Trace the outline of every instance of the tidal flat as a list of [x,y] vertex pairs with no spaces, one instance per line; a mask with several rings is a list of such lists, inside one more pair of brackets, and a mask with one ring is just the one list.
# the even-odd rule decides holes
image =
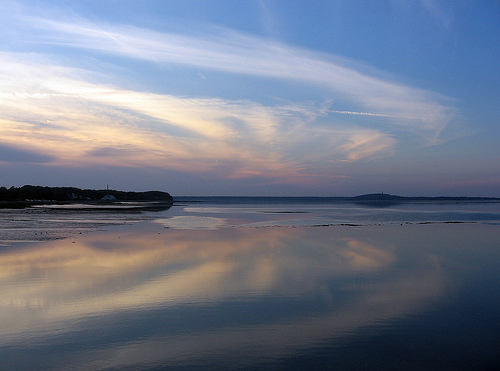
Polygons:
[[[223,369],[366,369],[378,370],[424,369],[494,369],[500,365],[500,244],[500,212],[498,204],[403,205],[381,208],[331,204],[191,203],[187,200],[163,211],[133,213],[91,212],[77,210],[50,213],[37,210],[2,210],[0,257],[0,358],[4,369],[88,370]],[[35,237],[46,231],[47,241]]]

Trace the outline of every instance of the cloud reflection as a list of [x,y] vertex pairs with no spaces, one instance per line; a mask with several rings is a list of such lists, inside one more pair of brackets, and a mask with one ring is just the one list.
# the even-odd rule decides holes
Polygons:
[[[159,225],[147,224],[147,231],[132,229],[88,235],[75,240],[60,240],[4,252],[0,256],[0,283],[2,287],[0,313],[5,322],[0,331],[3,345],[43,338],[56,331],[72,333],[92,324],[93,318],[104,324],[127,313],[158,311],[163,316],[185,305],[203,312],[203,308],[223,307],[233,302],[259,303],[263,301],[277,305],[280,301],[303,302],[313,299],[317,301],[311,313],[294,312],[293,305],[283,307],[284,315],[246,327],[244,311],[240,320],[242,324],[233,323],[205,331],[195,326],[187,335],[163,333],[150,335],[138,342],[134,339],[115,348],[101,349],[95,354],[87,351],[77,357],[93,357],[104,352],[115,367],[138,364],[167,356],[194,359],[215,350],[245,348],[262,355],[285,354],[300,346],[311,346],[325,338],[339,337],[380,320],[410,313],[425,305],[425,300],[440,295],[444,287],[442,272],[435,260],[425,260],[412,269],[390,273],[389,268],[398,262],[396,247],[386,240],[367,240],[341,228],[221,228],[217,230],[187,230],[164,229]],[[86,364],[91,368],[100,368],[90,358]],[[366,284],[362,277],[378,277]]]
[[[164,365],[173,360],[179,365],[203,364],[214,357],[220,363],[224,363],[231,369],[237,364],[241,367],[254,366],[256,363],[296,356],[298,352],[321,345],[325,342],[351,335],[357,331],[392,318],[397,318],[414,312],[424,307],[426,302],[430,298],[442,295],[444,288],[442,275],[438,267],[430,267],[416,277],[399,278],[389,283],[374,284],[361,293],[361,297],[353,303],[330,313],[298,317],[293,316],[277,323],[261,324],[245,327],[232,327],[175,336],[157,336],[141,341],[134,341],[114,347],[97,351],[87,356],[87,365],[92,368],[99,368],[100,360],[105,359],[114,367],[139,367],[145,364],[153,364]],[[217,357],[221,352],[225,352],[223,357]]]

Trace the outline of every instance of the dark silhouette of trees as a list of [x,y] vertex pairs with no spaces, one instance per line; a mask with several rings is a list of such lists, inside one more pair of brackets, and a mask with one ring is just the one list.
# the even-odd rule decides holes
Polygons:
[[159,191],[131,192],[112,190],[107,189],[103,190],[80,189],[73,187],[50,187],[26,185],[18,188],[14,187],[7,188],[5,187],[0,187],[0,201],[15,202],[56,201],[100,201],[104,198],[119,201],[152,201],[173,202],[173,198],[169,193]]

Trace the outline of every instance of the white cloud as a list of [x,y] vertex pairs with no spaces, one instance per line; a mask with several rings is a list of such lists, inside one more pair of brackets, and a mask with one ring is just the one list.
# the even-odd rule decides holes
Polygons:
[[[359,160],[385,151],[393,146],[393,141],[383,139],[387,136],[375,130],[357,127],[337,126],[329,128],[316,126],[310,122],[324,115],[324,109],[311,106],[287,106],[271,107],[248,101],[229,101],[213,98],[186,98],[127,90],[112,86],[95,84],[85,80],[82,71],[32,62],[20,55],[3,53],[0,68],[0,97],[2,138],[0,142],[16,148],[28,149],[57,158],[55,165],[72,166],[86,166],[97,164],[120,166],[148,166],[198,172],[213,172],[232,178],[259,176],[284,179],[318,176],[306,171],[307,164],[334,159]],[[306,154],[299,149],[315,144]]]
[[[85,166],[104,164],[115,166],[148,166],[192,172],[208,172],[231,178],[257,176],[275,179],[299,181],[316,177],[341,176],[333,173],[329,167],[336,162],[355,161],[393,154],[401,132],[416,134],[429,144],[435,143],[453,116],[455,110],[446,104],[447,99],[434,93],[395,82],[352,61],[221,28],[213,28],[201,35],[161,32],[129,26],[113,25],[63,17],[21,15],[13,26],[30,37],[15,39],[19,49],[29,49],[31,53],[0,53],[0,112],[1,144],[45,154],[57,159],[54,165]],[[94,57],[108,63],[106,58],[119,56],[126,61],[136,60],[171,66],[177,65],[264,78],[267,85],[287,81],[311,87],[317,91],[321,101],[302,103],[287,102],[279,106],[248,100],[230,100],[217,97],[185,97],[141,91],[113,84],[99,72],[64,66],[72,63],[66,53],[75,48],[92,52]],[[358,116],[355,124],[344,122],[338,114]]]
[[429,91],[411,87],[378,76],[376,71],[365,72],[365,68],[356,63],[341,58],[291,46],[270,40],[221,28],[210,29],[202,35],[193,35],[160,32],[128,26],[117,26],[79,21],[72,23],[32,17],[26,19],[29,26],[41,32],[40,42],[90,50],[160,63],[186,65],[195,67],[270,78],[291,80],[320,87],[359,105],[372,113],[394,118],[395,124],[429,132],[433,140],[445,128],[455,111],[445,103],[447,99]]
[[435,0],[421,0],[422,5],[439,23],[443,25],[443,28],[450,29],[453,20],[451,16],[445,11],[440,3]]

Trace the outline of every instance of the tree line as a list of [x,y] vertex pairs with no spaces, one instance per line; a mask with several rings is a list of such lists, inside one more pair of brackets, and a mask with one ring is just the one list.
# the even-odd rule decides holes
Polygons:
[[169,193],[160,191],[151,191],[139,192],[121,191],[105,189],[101,190],[83,189],[72,187],[54,187],[26,185],[21,187],[0,187],[0,201],[6,201],[10,202],[17,201],[77,201],[99,201],[103,200],[132,201],[154,201],[173,202],[173,198]]

